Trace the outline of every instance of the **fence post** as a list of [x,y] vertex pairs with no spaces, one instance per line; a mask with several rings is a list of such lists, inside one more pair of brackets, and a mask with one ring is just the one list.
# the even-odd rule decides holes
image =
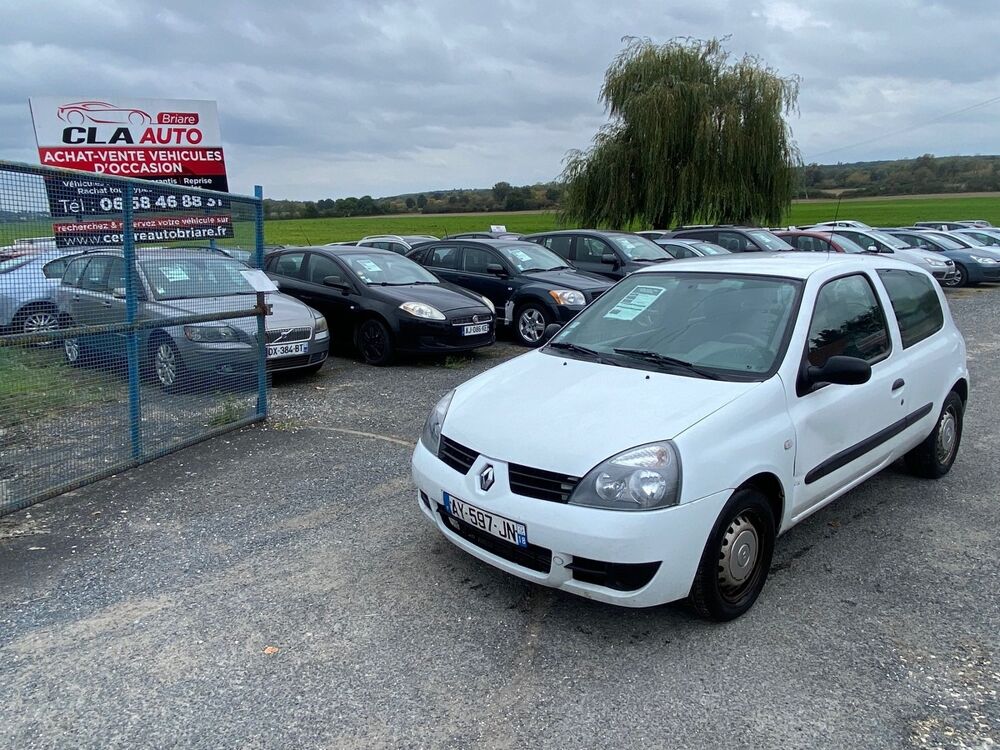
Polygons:
[[[257,316],[257,329],[259,345],[258,358],[258,382],[257,413],[258,417],[267,417],[267,383],[266,360],[266,335],[265,314],[262,309]],[[264,265],[263,200],[263,187],[258,185],[253,189],[256,200],[255,207],[255,267],[262,270]],[[260,302],[264,302],[264,295],[259,293],[257,297]]]
[[133,185],[126,182],[123,192],[123,256],[125,268],[126,300],[126,322],[130,327],[126,335],[126,351],[128,375],[129,407],[129,416],[132,458],[139,459],[143,454],[141,422],[142,416],[140,382],[141,371],[138,348],[138,334],[134,327],[136,320],[138,307],[137,300],[138,291],[133,221]]

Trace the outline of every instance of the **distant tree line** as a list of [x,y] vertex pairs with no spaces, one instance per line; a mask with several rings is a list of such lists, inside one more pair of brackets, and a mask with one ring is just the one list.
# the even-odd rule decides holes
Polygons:
[[813,198],[841,194],[845,196],[867,196],[1000,191],[1000,156],[958,156],[938,157],[926,154],[915,159],[834,164],[830,165],[809,164],[801,168],[800,185],[796,196]]
[[490,189],[456,189],[413,194],[406,194],[376,199],[369,195],[316,201],[300,201],[264,199],[265,218],[269,220],[338,217],[353,217],[411,213],[434,214],[476,212],[497,212],[531,210],[558,210],[563,190],[559,183],[513,186],[506,182],[498,182]]

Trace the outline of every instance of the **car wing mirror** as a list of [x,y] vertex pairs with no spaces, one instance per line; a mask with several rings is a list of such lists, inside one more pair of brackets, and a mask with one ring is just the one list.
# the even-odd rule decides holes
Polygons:
[[829,358],[823,366],[807,366],[805,375],[807,383],[810,387],[825,383],[847,385],[858,385],[866,383],[870,380],[872,373],[870,364],[861,358],[841,355],[834,355]]
[[506,276],[507,274],[504,268],[501,264],[495,263],[489,263],[486,268],[486,271],[491,274],[498,276]]
[[562,329],[562,325],[557,323],[552,323],[547,325],[542,334],[540,341],[541,345],[549,341]]
[[123,287],[117,287],[112,290],[112,296],[117,299],[126,299],[126,289]]
[[346,292],[350,291],[350,287],[342,278],[335,276],[326,276],[323,280],[323,285],[338,289],[346,293]]
[[617,257],[614,253],[610,252],[604,252],[601,257],[601,262],[604,264],[613,265],[617,265],[618,261]]

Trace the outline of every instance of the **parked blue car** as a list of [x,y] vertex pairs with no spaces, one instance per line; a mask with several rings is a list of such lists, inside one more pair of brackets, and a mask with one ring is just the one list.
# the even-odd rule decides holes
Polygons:
[[0,331],[14,333],[37,333],[57,329],[60,323],[54,296],[67,262],[76,254],[56,251],[50,251],[20,256],[0,262]]
[[960,287],[987,282],[1000,282],[1000,255],[996,248],[978,247],[968,248],[961,242],[945,234],[926,230],[890,229],[887,233],[896,236],[915,247],[940,253],[954,262],[957,276],[952,280],[943,282],[943,286]]

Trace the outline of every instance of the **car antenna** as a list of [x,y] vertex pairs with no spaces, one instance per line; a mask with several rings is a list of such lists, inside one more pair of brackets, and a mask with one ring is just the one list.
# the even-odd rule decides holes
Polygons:
[[835,235],[835,231],[837,227],[837,221],[839,217],[839,211],[842,199],[842,193],[838,193],[838,200],[835,209],[835,213],[831,228],[831,236],[830,241],[827,246],[827,255],[829,256],[833,236]]

